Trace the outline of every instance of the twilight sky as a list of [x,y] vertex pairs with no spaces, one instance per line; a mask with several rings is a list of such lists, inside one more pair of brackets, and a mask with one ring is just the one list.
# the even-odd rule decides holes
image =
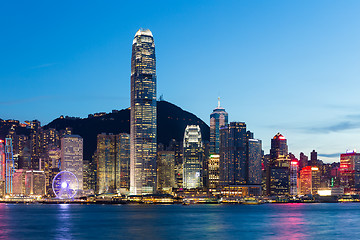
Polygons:
[[295,1],[219,1],[215,0],[193,1],[122,1],[23,1],[0,3],[0,90],[0,118],[24,120],[39,119],[44,125],[60,115],[85,117],[90,113],[127,108],[130,104],[130,64],[132,39],[139,28],[148,28],[153,32],[156,46],[157,64],[158,96],[163,94],[165,99],[195,114],[209,124],[209,115],[216,106],[218,95],[222,99],[221,104],[229,114],[229,121],[245,121],[249,129],[255,133],[255,137],[262,140],[265,153],[269,153],[270,139],[279,131],[288,139],[289,150],[298,156],[302,150],[307,156],[314,149],[320,154],[319,158],[327,162],[340,160],[337,154],[359,146],[360,118],[359,78],[360,74],[360,1],[303,0]]

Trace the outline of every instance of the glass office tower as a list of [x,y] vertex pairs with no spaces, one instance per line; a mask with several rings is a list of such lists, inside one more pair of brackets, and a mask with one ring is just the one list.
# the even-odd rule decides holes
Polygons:
[[131,72],[131,105],[130,138],[130,193],[134,195],[147,194],[153,193],[156,189],[156,153],[157,149],[156,128],[157,124],[156,117],[156,70],[155,47],[153,36],[150,30],[139,29],[135,35],[132,47]]

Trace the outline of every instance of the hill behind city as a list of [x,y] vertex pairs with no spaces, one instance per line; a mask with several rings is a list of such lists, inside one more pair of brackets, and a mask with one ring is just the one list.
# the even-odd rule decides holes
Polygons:
[[[46,129],[53,128],[59,131],[67,127],[71,127],[73,131],[73,134],[77,134],[84,138],[84,159],[91,160],[91,158],[96,149],[97,139],[97,135],[101,133],[111,133],[115,134],[122,133],[130,133],[130,108],[129,108],[118,111],[114,111],[111,113],[95,114],[86,118],[71,118],[73,117],[58,118],[43,127]],[[195,115],[182,109],[175,105],[166,101],[157,101],[157,135],[158,143],[163,143],[166,147],[172,139],[183,141],[184,131],[187,125],[200,125],[203,141],[209,141],[210,131],[209,126],[203,121]]]

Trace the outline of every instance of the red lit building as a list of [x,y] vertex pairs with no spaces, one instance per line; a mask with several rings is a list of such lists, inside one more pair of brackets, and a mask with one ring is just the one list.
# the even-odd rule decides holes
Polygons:
[[359,194],[360,190],[360,153],[352,152],[351,153],[347,153],[343,154],[340,155],[340,183],[344,188],[344,193],[347,194]]
[[312,194],[312,195],[317,194],[317,192],[320,186],[320,172],[318,167],[308,166],[303,168],[300,172],[300,193],[301,195]]

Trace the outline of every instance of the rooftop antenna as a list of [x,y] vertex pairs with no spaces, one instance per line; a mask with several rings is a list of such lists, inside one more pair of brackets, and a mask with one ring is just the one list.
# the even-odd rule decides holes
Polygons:
[[218,108],[220,108],[220,97],[218,97]]

